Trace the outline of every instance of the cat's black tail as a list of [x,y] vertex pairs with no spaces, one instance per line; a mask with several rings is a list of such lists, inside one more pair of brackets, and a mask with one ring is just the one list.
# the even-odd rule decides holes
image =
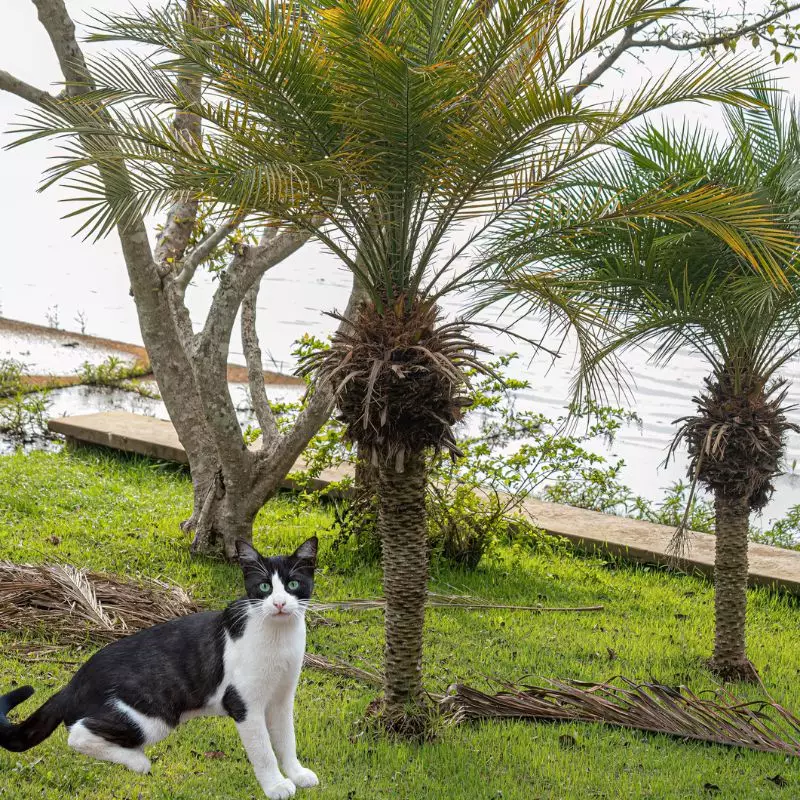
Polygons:
[[52,734],[64,718],[64,698],[62,691],[51,697],[27,719],[18,724],[11,723],[6,716],[9,711],[29,698],[35,692],[31,686],[22,686],[0,697],[0,747],[16,752],[25,751],[39,744]]

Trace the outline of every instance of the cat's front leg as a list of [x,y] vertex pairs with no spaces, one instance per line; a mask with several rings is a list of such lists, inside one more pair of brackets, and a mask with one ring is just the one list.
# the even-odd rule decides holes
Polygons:
[[270,737],[264,716],[256,712],[237,723],[237,729],[255,773],[256,778],[269,800],[285,800],[295,795],[295,783],[289,778],[284,778],[279,770],[277,760],[271,744]]
[[266,717],[269,734],[282,769],[298,788],[310,788],[318,785],[319,781],[315,773],[311,770],[302,766],[297,757],[296,750],[296,744],[293,721],[293,694],[274,699],[267,708]]

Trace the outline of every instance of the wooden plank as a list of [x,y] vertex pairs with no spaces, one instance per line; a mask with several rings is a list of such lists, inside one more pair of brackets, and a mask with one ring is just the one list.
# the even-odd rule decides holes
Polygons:
[[[601,551],[635,562],[665,564],[669,562],[667,549],[674,530],[670,527],[527,498],[523,505],[536,524],[551,534],[564,537],[583,549]],[[51,430],[66,436],[68,440],[110,447],[159,459],[187,463],[188,459],[171,422],[121,411],[52,419],[48,424]],[[800,552],[751,543],[749,547],[749,577],[752,584],[782,588],[800,594]],[[713,575],[715,537],[695,532],[690,538],[690,549],[684,568]],[[312,488],[320,489],[353,473],[349,464],[326,471],[312,483]],[[293,470],[303,469],[303,462],[300,458]],[[286,488],[297,488],[288,480],[283,483]]]

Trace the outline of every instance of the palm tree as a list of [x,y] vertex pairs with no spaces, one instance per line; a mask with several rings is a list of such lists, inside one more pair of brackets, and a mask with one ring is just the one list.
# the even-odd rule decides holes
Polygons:
[[[158,50],[150,61],[136,55],[94,65],[94,90],[32,116],[28,138],[57,135],[68,139],[66,156],[50,171],[49,180],[67,180],[83,200],[89,228],[102,235],[135,212],[151,213],[179,196],[200,197],[225,214],[310,232],[354,272],[367,297],[327,352],[304,363],[319,381],[332,382],[339,411],[350,436],[377,466],[386,612],[385,710],[391,726],[410,731],[422,703],[422,637],[428,573],[424,499],[428,452],[440,448],[457,455],[452,429],[470,402],[466,371],[480,366],[477,348],[463,323],[444,321],[437,305],[443,294],[469,286],[485,265],[479,245],[520,204],[543,202],[557,179],[565,180],[590,153],[609,145],[619,128],[654,109],[685,99],[750,103],[745,90],[755,65],[732,58],[650,81],[626,98],[603,104],[585,103],[568,78],[597,47],[624,29],[669,13],[653,0],[605,0],[574,13],[566,2],[547,0],[285,0],[197,0],[201,28],[176,24],[173,9],[102,19],[99,37],[141,42]],[[704,224],[752,254],[754,265],[770,266],[764,254],[782,238],[756,202],[708,187],[676,203],[667,193],[649,204],[593,208],[584,229],[657,213],[676,222]],[[189,143],[174,136],[166,120],[178,109],[189,107],[201,117],[205,132]],[[183,97],[175,77],[182,74],[202,74],[205,84],[202,102]],[[540,290],[557,313],[580,327],[581,311],[561,303],[543,279]],[[248,251],[245,247],[233,269],[248,270]],[[456,230],[461,238],[446,251]]]
[[[689,477],[713,493],[716,519],[715,592],[716,631],[711,669],[726,680],[752,680],[757,676],[745,653],[745,626],[749,516],[765,507],[773,491],[773,478],[780,473],[787,431],[800,429],[788,420],[785,382],[778,377],[783,366],[800,353],[800,281],[794,267],[779,267],[769,273],[754,271],[736,247],[702,229],[688,231],[654,218],[610,231],[603,237],[580,235],[566,240],[541,231],[534,241],[537,225],[519,218],[514,241],[503,243],[508,291],[525,293],[537,281],[533,263],[557,264],[569,274],[574,295],[593,302],[606,323],[605,343],[585,365],[584,379],[609,356],[632,346],[653,345],[652,360],[661,365],[688,351],[706,360],[710,372],[697,398],[697,414],[683,419],[669,454],[682,441],[689,450]],[[793,222],[800,198],[800,127],[794,105],[770,105],[776,95],[771,87],[763,87],[755,93],[765,105],[755,110],[727,110],[727,134],[722,141],[696,128],[658,130],[649,126],[624,138],[614,156],[601,158],[584,170],[580,189],[622,202],[661,190],[669,180],[691,192],[710,185],[744,188]],[[673,543],[680,555],[686,531],[680,528]],[[564,187],[560,207],[576,194],[574,187]]]

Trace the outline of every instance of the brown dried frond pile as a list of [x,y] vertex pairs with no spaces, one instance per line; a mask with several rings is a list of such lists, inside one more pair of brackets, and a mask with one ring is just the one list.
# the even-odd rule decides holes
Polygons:
[[63,564],[39,565],[20,565],[0,561],[0,631],[19,633],[41,633],[63,645],[81,645],[87,643],[106,643],[141,629],[201,610],[181,587],[142,577],[135,580],[79,569]]
[[460,454],[450,427],[462,418],[464,411],[471,403],[467,373],[471,370],[487,371],[476,355],[484,350],[467,335],[468,325],[463,322],[442,323],[438,308],[432,303],[409,303],[403,297],[379,310],[372,302],[363,304],[346,330],[335,333],[330,349],[309,355],[301,365],[301,371],[333,387],[341,420],[346,424],[348,437],[365,448],[374,464],[387,463],[402,472],[406,454],[427,448],[446,449],[455,455]]
[[534,720],[595,722],[712,743],[800,756],[800,720],[777,703],[764,701],[744,702],[722,689],[700,697],[684,686],[674,687],[650,683],[637,684],[620,676],[607,683],[599,683],[548,681],[546,686],[518,686],[503,684],[500,693],[491,695],[463,685],[455,685],[441,702],[453,723],[469,720],[509,718]]
[[759,381],[752,391],[736,390],[729,375],[706,379],[706,391],[694,400],[698,407],[699,415],[683,418],[675,441],[686,440],[692,466],[690,470],[705,487],[735,499],[748,498],[751,510],[762,510],[773,492],[772,480],[779,473],[785,434],[790,431],[799,431],[800,427],[788,421],[785,408],[786,392],[785,383],[777,382],[765,388]]

